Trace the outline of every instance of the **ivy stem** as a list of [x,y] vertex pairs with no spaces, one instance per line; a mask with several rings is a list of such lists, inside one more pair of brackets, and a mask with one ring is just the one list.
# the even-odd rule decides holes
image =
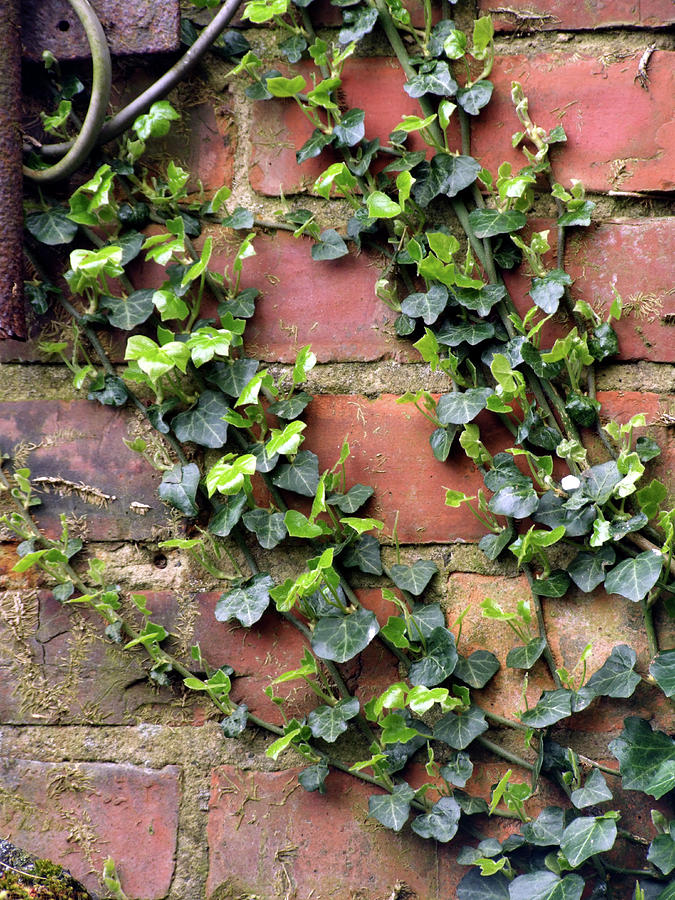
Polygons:
[[653,607],[649,605],[647,598],[642,598],[640,602],[643,616],[645,630],[650,654],[652,658],[656,657],[659,652],[659,646],[653,618]]
[[525,733],[529,730],[524,724],[514,721],[495,713],[483,710],[485,717],[496,724],[499,725],[517,730]]
[[526,575],[531,592],[532,600],[536,615],[538,625],[539,635],[545,639],[546,643],[543,651],[543,655],[545,659],[556,688],[562,688],[562,683],[558,674],[554,658],[548,642],[546,627],[544,619],[542,606],[539,598],[534,589],[534,578],[530,566],[526,565],[523,568]]
[[480,736],[475,739],[477,743],[496,755],[503,759],[529,771],[534,771],[534,765],[523,758],[486,738]]

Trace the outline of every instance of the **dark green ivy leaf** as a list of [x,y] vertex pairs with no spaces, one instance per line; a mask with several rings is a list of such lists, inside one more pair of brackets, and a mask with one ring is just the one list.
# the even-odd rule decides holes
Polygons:
[[565,404],[565,408],[574,422],[584,427],[590,427],[594,425],[597,420],[600,407],[600,402],[591,397],[576,393],[571,393],[568,397]]
[[666,696],[669,698],[675,696],[675,649],[663,651],[656,656],[652,662],[649,669],[650,673]]
[[91,384],[89,392],[87,396],[87,400],[95,400],[104,405],[119,407],[124,406],[128,398],[128,393],[124,384],[116,375],[104,374],[99,387],[99,377]]
[[255,311],[255,300],[259,295],[259,291],[254,288],[246,288],[233,298],[226,301],[218,306],[218,315],[222,318],[229,312],[234,318],[249,318],[253,316]]
[[329,505],[337,506],[342,512],[349,515],[355,512],[373,495],[374,491],[372,487],[361,484],[356,484],[345,494],[334,494],[330,495],[327,501]]
[[536,595],[555,598],[564,596],[570,587],[570,578],[564,570],[558,569],[551,572],[548,577],[541,579],[533,579],[531,583],[531,588]]
[[259,620],[269,605],[270,599],[270,590],[274,585],[274,580],[268,575],[262,573],[254,576],[242,586],[222,595],[217,602],[215,610],[215,617],[217,621],[224,622],[236,619],[245,627],[249,627]]
[[592,212],[596,205],[591,201],[583,201],[582,205],[561,215],[557,221],[558,226],[568,227],[575,226],[582,226],[586,227],[590,225]]
[[658,799],[675,787],[675,742],[672,737],[660,731],[653,731],[646,720],[635,717],[630,717],[624,720],[624,729],[619,737],[610,743],[609,748],[619,762],[624,789],[642,791]]
[[238,736],[245,730],[248,716],[248,708],[244,703],[237,706],[231,714],[220,722],[220,726],[224,737],[229,738],[234,738]]
[[540,277],[533,278],[532,286],[529,292],[536,306],[549,315],[554,314],[558,309],[560,300],[564,295],[565,287],[571,285],[572,279],[567,273],[560,269],[555,269]]
[[349,253],[347,246],[342,238],[335,229],[326,229],[321,234],[320,240],[312,246],[311,251],[312,259],[316,261],[337,259]]
[[457,101],[464,111],[471,115],[477,115],[483,107],[487,105],[492,95],[493,89],[493,84],[487,80],[482,80],[475,82],[470,88],[460,88],[457,92]]
[[659,551],[649,550],[640,554],[636,557],[625,560],[608,572],[605,581],[605,588],[609,594],[618,594],[634,602],[638,602],[645,597],[657,582],[663,567],[663,556]]
[[245,492],[227,496],[224,503],[218,506],[208,525],[208,531],[220,537],[227,537],[239,520],[247,500]]
[[512,648],[507,654],[506,665],[512,668],[519,668],[529,670],[539,658],[543,652],[546,646],[546,642],[545,638],[534,638],[525,645]]
[[649,461],[657,457],[661,454],[661,447],[652,439],[646,436],[642,436],[637,439],[635,449],[638,454],[640,461],[644,463]]
[[497,559],[499,555],[515,536],[514,528],[508,527],[496,534],[489,534],[482,537],[479,542],[479,549],[491,560]]
[[467,321],[457,325],[443,324],[436,334],[436,337],[439,343],[447,346],[454,347],[458,346],[462,343],[466,343],[471,346],[475,346],[484,341],[489,340],[495,335],[495,330],[493,325],[488,322],[475,322]]
[[349,110],[343,114],[340,123],[333,128],[333,133],[338,147],[353,147],[361,141],[365,133],[364,118],[365,120],[365,112],[361,109],[355,108]]
[[504,285],[484,285],[481,289],[469,288],[454,288],[455,298],[460,305],[465,308],[475,312],[482,317],[487,316],[493,307],[506,296],[506,289]]
[[378,13],[375,8],[365,7],[360,7],[355,10],[346,10],[343,14],[343,20],[344,26],[340,31],[338,35],[338,42],[342,45],[350,44],[351,42],[360,40],[364,36],[372,31],[377,21]]
[[270,512],[266,510],[257,508],[246,512],[243,517],[244,524],[248,530],[255,533],[261,547],[269,550],[277,546],[286,536],[288,532],[284,520],[284,514],[280,512]]
[[319,156],[325,147],[332,143],[334,136],[333,134],[326,134],[319,129],[315,129],[310,137],[296,153],[296,158],[298,165],[308,160]]
[[589,350],[592,355],[597,361],[601,361],[608,357],[618,354],[619,350],[618,336],[609,322],[603,322],[595,328],[588,341]]
[[305,790],[309,792],[317,791],[321,794],[326,794],[325,781],[329,771],[327,764],[322,759],[320,762],[304,769],[298,775],[298,781]]
[[458,85],[452,76],[447,62],[436,61],[423,64],[420,68],[418,73],[414,76],[404,85],[404,89],[411,98],[419,98],[427,94],[433,94],[439,96],[452,96],[458,91]]
[[412,195],[415,202],[422,207],[426,207],[438,194],[443,194],[448,197],[454,197],[461,191],[473,184],[482,166],[473,157],[460,155],[456,157],[443,153],[439,153],[434,156],[429,164],[424,163],[420,165],[420,176],[415,172],[417,179],[412,188]]
[[348,728],[347,722],[359,713],[359,702],[357,698],[352,697],[340,701],[334,706],[323,705],[310,712],[307,721],[313,736],[332,743]]
[[437,415],[441,425],[454,424],[466,424],[470,422],[485,408],[488,398],[495,393],[491,388],[471,388],[464,391],[458,391],[447,394],[439,398],[437,406]]
[[528,517],[538,508],[539,498],[531,484],[507,485],[496,492],[488,503],[488,507],[493,513],[519,519]]
[[579,809],[598,804],[612,799],[612,794],[608,787],[605,779],[601,772],[597,769],[593,769],[586,779],[584,786],[573,791],[571,795],[572,803]]
[[622,475],[619,471],[615,461],[611,460],[607,462],[595,465],[580,474],[584,494],[599,505],[604,505],[611,496],[614,488],[622,479]]
[[341,663],[353,658],[365,648],[379,631],[379,625],[374,613],[364,608],[359,608],[350,614],[342,616],[328,616],[320,618],[315,626],[311,641],[311,645],[315,654],[322,658]]
[[406,783],[395,785],[391,794],[379,795],[374,795],[369,798],[369,815],[377,820],[387,828],[399,832],[409,817],[410,803],[414,796],[414,790]]
[[445,616],[442,610],[439,603],[427,604],[417,603],[413,605],[409,621],[408,634],[410,640],[417,643],[430,637],[434,630],[445,626]]
[[457,900],[509,900],[509,881],[500,871],[489,877],[484,877],[478,868],[471,868],[457,886]]
[[236,207],[232,213],[221,220],[221,225],[236,230],[247,230],[253,227],[254,220],[252,212],[243,207]]
[[552,691],[544,691],[536,706],[524,712],[521,717],[521,721],[529,727],[544,728],[570,716],[571,712],[572,691],[565,689],[560,689]]
[[229,362],[215,361],[204,367],[204,374],[208,382],[215,385],[224,393],[233,398],[238,398],[245,387],[254,376],[258,368],[259,364],[257,360],[242,358]]
[[45,212],[37,212],[29,214],[26,219],[26,229],[40,242],[51,246],[70,243],[77,233],[78,225],[67,217],[63,208],[53,207]]
[[[445,626],[435,628],[427,640],[425,654],[421,659],[411,665],[408,676],[411,684],[432,687],[441,683],[454,671],[458,657],[456,649],[454,636]],[[464,749],[460,747],[456,749]]]
[[422,318],[425,324],[430,325],[434,323],[446,307],[448,299],[448,290],[444,285],[433,284],[427,292],[410,294],[401,302],[401,311],[407,316],[415,318]]
[[460,679],[466,684],[475,689],[482,689],[500,668],[499,660],[492,652],[485,650],[477,650],[466,658],[459,654],[453,675]]
[[164,418],[166,414],[175,408],[178,403],[178,398],[173,397],[160,404],[153,405],[147,408],[146,414],[152,426],[162,434],[168,434],[170,430],[170,425]]
[[443,797],[434,804],[429,814],[421,815],[414,819],[411,826],[413,831],[424,838],[432,838],[442,843],[447,843],[453,838],[457,831],[461,810],[456,800],[452,797]]
[[472,705],[469,709],[460,713],[448,713],[439,720],[434,727],[433,732],[434,739],[442,741],[457,750],[463,750],[478,736],[487,730],[488,726],[484,713],[479,707]]
[[641,680],[640,676],[633,671],[637,659],[635,651],[625,644],[614,647],[605,663],[594,673],[585,686],[597,695],[619,698],[625,698],[630,697]]
[[177,509],[184,515],[191,517],[196,516],[199,510],[195,503],[195,499],[200,477],[199,467],[192,462],[182,467],[178,462],[173,468],[165,472],[158,490],[160,499]]
[[516,877],[509,887],[509,900],[580,900],[585,883],[581,877],[575,874],[566,875],[562,880],[559,875],[547,870],[540,870],[532,873]]
[[102,307],[110,312],[107,316],[108,320],[114,327],[124,330],[131,330],[148,319],[154,310],[154,305],[152,299],[155,290],[145,289],[132,292],[127,298],[120,298],[109,296],[102,297],[100,301]]
[[392,566],[390,576],[395,585],[401,590],[405,590],[418,597],[424,590],[433,576],[438,572],[437,566],[431,560],[426,560],[418,559],[413,565],[409,566],[398,564]]
[[279,44],[279,49],[286,58],[290,64],[298,63],[302,57],[302,53],[307,49],[307,42],[303,36],[299,34],[294,34]]
[[660,869],[664,875],[670,874],[675,868],[675,839],[674,835],[675,829],[671,822],[670,832],[666,834],[660,834],[656,836],[650,845],[647,857],[648,861]]
[[468,754],[458,751],[451,755],[447,763],[441,767],[440,772],[445,781],[454,786],[462,788],[470,778],[473,773],[473,764]]
[[508,234],[519,230],[524,227],[527,221],[526,215],[516,210],[501,212],[495,209],[475,209],[469,215],[469,223],[475,237],[482,239],[494,236],[498,234]]
[[300,392],[287,399],[275,402],[268,407],[268,412],[273,415],[285,420],[292,420],[298,418],[313,398],[308,394],[304,392]]
[[595,508],[590,504],[579,510],[570,510],[565,507],[562,499],[553,491],[548,491],[540,497],[539,505],[532,518],[536,523],[545,525],[552,530],[561,525],[565,527],[566,537],[576,537],[588,533],[591,529],[597,514]]
[[429,439],[430,445],[435,458],[441,462],[445,462],[449,455],[454,437],[457,429],[453,426],[444,428],[438,428],[433,431]]
[[595,854],[609,850],[613,847],[617,834],[617,827],[614,819],[601,817],[581,817],[576,819],[565,829],[561,842],[561,850],[570,864],[576,867]]
[[559,807],[546,807],[535,820],[524,824],[520,829],[527,842],[537,846],[559,846],[564,830],[564,811]]
[[222,418],[230,409],[221,393],[207,389],[200,395],[197,405],[191,409],[176,416],[172,421],[171,426],[178,440],[182,442],[190,442],[213,449],[221,448],[226,443],[228,424]]
[[579,589],[586,593],[590,593],[605,580],[605,569],[615,562],[616,556],[614,549],[609,546],[604,546],[593,552],[585,552],[579,553],[568,567],[567,572]]
[[346,566],[358,568],[363,572],[369,574],[382,575],[382,570],[380,544],[376,537],[370,535],[364,534],[350,547],[346,550],[343,561]]
[[273,483],[278,487],[289,490],[304,496],[314,497],[318,486],[319,477],[318,468],[318,457],[311,451],[304,450],[297,453],[292,462],[280,466],[273,478]]

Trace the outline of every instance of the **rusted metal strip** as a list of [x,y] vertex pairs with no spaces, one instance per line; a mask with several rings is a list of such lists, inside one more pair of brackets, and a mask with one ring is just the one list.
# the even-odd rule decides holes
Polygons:
[[21,67],[20,0],[0,0],[0,44],[3,59],[0,68],[0,339],[11,338],[26,340],[26,326],[23,296],[22,205],[23,178],[22,173],[21,103]]
[[[172,51],[179,47],[179,0],[89,0],[104,29],[112,54],[122,55]],[[91,52],[83,29],[67,0],[23,0],[22,15],[24,53],[28,59],[39,62],[45,49],[50,49],[59,60],[86,58]]]

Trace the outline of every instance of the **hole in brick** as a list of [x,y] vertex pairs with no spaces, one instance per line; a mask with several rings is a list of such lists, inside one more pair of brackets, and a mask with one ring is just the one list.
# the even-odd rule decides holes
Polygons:
[[70,30],[70,21],[63,19],[58,22],[57,28],[62,32],[66,32]]
[[153,564],[157,567],[161,569],[166,568],[167,564],[167,557],[163,554],[159,553],[154,556]]

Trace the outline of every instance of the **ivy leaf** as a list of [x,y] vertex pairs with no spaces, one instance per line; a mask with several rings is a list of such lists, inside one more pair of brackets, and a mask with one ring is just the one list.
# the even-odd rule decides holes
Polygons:
[[208,531],[211,533],[221,537],[227,537],[239,520],[247,501],[246,494],[242,491],[241,493],[225,497],[225,502],[218,506],[215,513],[209,522]]
[[241,358],[231,362],[214,361],[203,370],[206,379],[209,383],[214,384],[225,394],[232,398],[238,399],[244,389],[254,376],[259,366],[259,361],[245,358]]
[[109,311],[108,320],[114,327],[124,330],[131,330],[148,319],[154,310],[154,306],[152,298],[155,292],[151,290],[136,290],[126,298],[119,298],[108,296],[102,297],[100,301],[102,307]]
[[567,592],[570,586],[570,578],[565,570],[557,569],[550,573],[548,577],[540,579],[533,579],[531,589],[539,596],[558,598],[564,596]]
[[661,453],[661,447],[652,439],[646,436],[642,436],[637,439],[635,449],[638,454],[640,461],[644,463],[658,457]]
[[534,277],[529,293],[536,306],[549,315],[557,312],[560,300],[564,296],[565,287],[572,283],[571,277],[561,269],[556,269],[541,277]]
[[351,42],[360,40],[364,36],[372,31],[377,21],[378,15],[377,10],[373,8],[365,8],[361,7],[356,10],[345,10],[343,14],[343,20],[344,26],[340,31],[338,35],[338,42],[342,45],[350,44]]
[[474,766],[468,754],[458,751],[451,755],[449,760],[440,770],[440,774],[448,783],[458,787],[463,788],[473,773]]
[[484,285],[481,289],[469,288],[458,288],[454,289],[455,297],[458,303],[465,308],[475,312],[482,317],[487,316],[493,307],[506,296],[506,289],[504,285],[491,285]]
[[508,234],[523,228],[527,221],[526,215],[516,210],[501,212],[495,209],[475,209],[469,215],[469,223],[475,237],[483,239],[500,234]]
[[618,354],[619,350],[618,336],[609,322],[604,322],[594,328],[592,335],[589,337],[588,344],[589,350],[596,361],[601,361],[611,356]]
[[467,658],[459,655],[453,674],[471,687],[477,689],[482,689],[500,668],[499,660],[492,652],[485,650],[477,650]]
[[617,834],[617,827],[614,818],[594,817],[580,817],[572,822],[565,830],[561,842],[561,850],[572,867],[578,866],[595,854],[609,850],[613,847]]
[[529,727],[542,728],[555,723],[570,716],[572,712],[571,708],[572,692],[566,689],[560,689],[552,691],[544,691],[536,706],[524,712],[521,717],[521,721]]
[[410,294],[401,302],[401,310],[405,315],[416,318],[423,318],[424,323],[428,325],[433,324],[444,310],[448,301],[448,290],[444,285],[433,284],[427,292]]
[[483,107],[487,105],[492,95],[493,89],[493,84],[487,80],[482,80],[475,82],[470,88],[462,88],[457,91],[457,102],[469,115],[477,115]]
[[443,194],[448,197],[454,197],[461,191],[473,184],[481,168],[481,164],[471,157],[461,155],[456,157],[443,153],[437,153],[428,165],[423,163],[420,167],[421,172],[428,172],[425,177],[419,177],[412,188],[412,196],[416,203],[422,207],[426,207],[438,194]]
[[243,517],[244,524],[248,530],[254,532],[261,547],[269,550],[277,546],[286,536],[288,532],[284,520],[284,514],[280,512],[272,512],[262,509],[254,509],[246,512]]
[[442,741],[457,750],[463,750],[478,736],[489,728],[483,712],[479,707],[472,705],[469,709],[460,713],[448,713],[439,720],[434,727],[433,732],[434,739]]
[[426,560],[418,559],[413,565],[409,566],[396,564],[391,567],[391,579],[398,588],[407,591],[415,596],[419,596],[424,590],[433,576],[438,572],[437,566],[431,560]]
[[314,497],[317,489],[319,480],[318,463],[318,457],[311,451],[303,450],[298,452],[293,461],[280,466],[273,478],[275,486],[292,491],[303,496]]
[[308,160],[319,156],[326,146],[332,143],[334,136],[333,134],[326,134],[319,129],[315,129],[310,137],[296,153],[296,160],[298,165]]
[[675,741],[668,735],[660,731],[653,731],[646,720],[635,717],[630,717],[624,720],[624,729],[619,737],[610,743],[609,748],[619,762],[624,789],[642,791],[658,799],[675,787]]
[[647,860],[660,869],[663,874],[667,875],[675,869],[675,840],[673,836],[674,829],[671,823],[670,833],[657,835],[650,845],[647,856]]
[[321,524],[310,521],[304,514],[296,510],[290,509],[284,514],[284,524],[290,536],[309,539],[315,538],[324,533],[324,528]]
[[442,462],[446,461],[450,452],[456,429],[452,428],[437,428],[430,436],[429,440],[431,448],[435,458]]
[[[247,288],[239,293],[233,298],[218,306],[218,315],[222,318],[229,312],[232,317],[248,319],[253,316],[255,311],[255,301],[259,294],[258,290],[254,288]],[[238,394],[233,396],[240,396]]]
[[414,76],[404,85],[404,89],[411,98],[419,98],[429,93],[439,96],[452,96],[458,91],[458,84],[454,79],[446,62],[431,62],[423,65],[418,73]]
[[347,722],[359,713],[359,700],[355,697],[342,700],[332,707],[327,705],[320,706],[310,712],[307,721],[313,736],[332,743],[343,733],[348,729]]
[[217,621],[224,622],[236,619],[245,627],[249,627],[259,620],[269,605],[270,599],[270,589],[275,585],[273,580],[268,574],[259,574],[254,576],[245,585],[222,595],[216,604],[215,617]]
[[605,588],[609,594],[618,594],[634,602],[638,602],[645,597],[657,582],[663,568],[663,557],[661,552],[648,550],[633,558],[625,560],[611,570],[605,578]]
[[273,415],[285,420],[292,420],[298,418],[313,398],[308,394],[303,391],[287,399],[275,402],[268,407],[268,412]]
[[462,879],[457,887],[457,900],[509,900],[509,881],[501,872],[489,877],[484,877],[478,868],[472,868]]
[[432,687],[441,683],[454,671],[458,657],[456,649],[454,636],[446,627],[436,627],[427,640],[425,656],[411,665],[409,672],[409,679],[412,685],[422,685],[426,687]]
[[486,802],[483,798],[472,796],[460,789],[456,789],[453,794],[465,815],[488,814],[488,806]]
[[471,346],[475,346],[484,341],[491,339],[495,334],[494,326],[488,322],[465,322],[459,325],[450,325],[446,323],[440,328],[436,334],[437,339],[439,343],[447,346],[454,347],[458,346],[462,343],[466,343]]
[[488,398],[495,393],[491,388],[471,388],[464,391],[459,391],[444,395],[439,398],[437,406],[437,415],[441,425],[454,424],[465,424],[470,422],[485,408]]
[[549,871],[543,870],[516,877],[509,887],[509,900],[580,900],[585,884],[584,880],[576,874],[570,874],[561,879],[559,875]]
[[648,520],[653,518],[657,515],[662,501],[666,499],[668,495],[668,491],[663,483],[654,478],[648,485],[637,492],[636,497],[642,511],[646,515]]
[[406,783],[395,785],[391,794],[379,795],[374,795],[369,798],[369,815],[374,818],[387,828],[399,832],[409,817],[410,803],[414,796],[414,790]]
[[507,666],[513,668],[520,668],[529,670],[539,658],[543,652],[546,646],[546,638],[534,638],[525,645],[512,648],[507,655],[506,662]]
[[347,111],[342,117],[340,123],[333,128],[337,147],[351,147],[356,145],[363,139],[365,132],[364,120],[365,118],[365,112],[361,109],[355,108]]
[[382,575],[382,570],[380,543],[373,535],[364,534],[350,547],[346,550],[343,561],[346,566],[360,569],[363,572],[369,574]]
[[583,493],[592,500],[600,505],[604,505],[612,495],[614,487],[623,479],[614,460],[594,466],[582,473],[580,477],[583,485]]
[[186,516],[192,517],[197,515],[199,511],[195,501],[197,489],[199,484],[200,474],[198,466],[192,462],[183,467],[179,463],[164,473],[158,492],[160,499],[177,509]]
[[560,216],[557,221],[557,225],[565,227],[578,226],[582,226],[586,227],[590,225],[592,212],[595,207],[595,202],[584,200],[581,205],[568,211]]
[[652,661],[649,670],[650,673],[666,696],[669,698],[675,696],[675,649],[663,651]]
[[630,697],[641,680],[640,676],[633,671],[637,657],[635,651],[627,645],[620,645],[613,648],[610,655],[602,667],[595,672],[585,686],[597,695],[619,698]]
[[515,536],[514,528],[508,527],[498,533],[485,535],[479,541],[479,548],[491,561],[495,560]]
[[379,625],[373,612],[364,608],[360,608],[351,614],[342,616],[328,616],[320,618],[315,626],[311,641],[312,650],[322,658],[341,663],[353,658],[365,648],[379,631]]
[[37,212],[29,214],[26,218],[26,228],[39,242],[52,246],[69,243],[74,239],[78,229],[78,225],[67,217],[64,208],[54,207],[45,212]]
[[579,553],[568,567],[567,572],[579,589],[588,594],[604,581],[606,568],[615,562],[616,556],[614,549],[609,546],[603,546],[593,553],[587,552]]
[[192,442],[213,449],[220,448],[226,443],[228,424],[223,420],[223,416],[229,411],[229,407],[220,393],[211,390],[207,390],[201,393],[197,406],[176,416],[172,421],[172,428],[178,440],[182,442]]
[[87,399],[91,400],[95,400],[104,405],[119,407],[124,406],[128,398],[128,392],[124,384],[117,376],[113,375],[105,374],[101,383],[98,378],[91,384]]
[[564,811],[558,807],[546,807],[534,821],[526,823],[521,827],[521,832],[527,842],[537,846],[559,846],[564,830]]
[[493,513],[519,519],[529,517],[537,508],[540,501],[531,483],[526,485],[507,485],[496,492],[488,503],[488,507]]
[[326,229],[321,234],[320,240],[312,246],[311,251],[312,259],[316,261],[337,259],[349,253],[346,243],[335,229]]
[[408,635],[411,640],[417,642],[428,639],[436,628],[441,628],[445,626],[445,616],[442,609],[438,603],[428,604],[416,603],[413,606],[410,618],[410,624],[408,628]]
[[583,787],[573,791],[571,797],[572,803],[579,809],[598,804],[612,799],[612,794],[608,787],[605,779],[599,769],[593,769],[587,778]]
[[432,838],[442,843],[447,843],[453,838],[457,831],[461,810],[456,800],[452,797],[442,797],[433,806],[430,813],[421,815],[414,819],[411,826],[413,831],[424,838]]
[[292,78],[287,78],[283,76],[279,76],[267,78],[266,83],[267,89],[273,96],[281,98],[287,98],[292,97],[305,89],[306,85],[306,80],[299,75]]
[[307,42],[303,36],[298,34],[294,34],[279,44],[279,49],[291,64],[299,62],[302,57],[302,53],[307,49]]
[[245,730],[248,717],[248,708],[245,704],[241,704],[227,717],[220,722],[220,726],[224,737],[229,738],[233,738],[237,737]]
[[317,791],[321,794],[326,794],[325,781],[329,771],[327,764],[322,759],[320,762],[301,771],[298,775],[298,781],[305,790],[309,792]]
[[329,505],[337,506],[343,513],[350,514],[355,512],[373,495],[374,491],[372,487],[361,484],[356,484],[345,494],[334,494],[329,497],[327,501]]

